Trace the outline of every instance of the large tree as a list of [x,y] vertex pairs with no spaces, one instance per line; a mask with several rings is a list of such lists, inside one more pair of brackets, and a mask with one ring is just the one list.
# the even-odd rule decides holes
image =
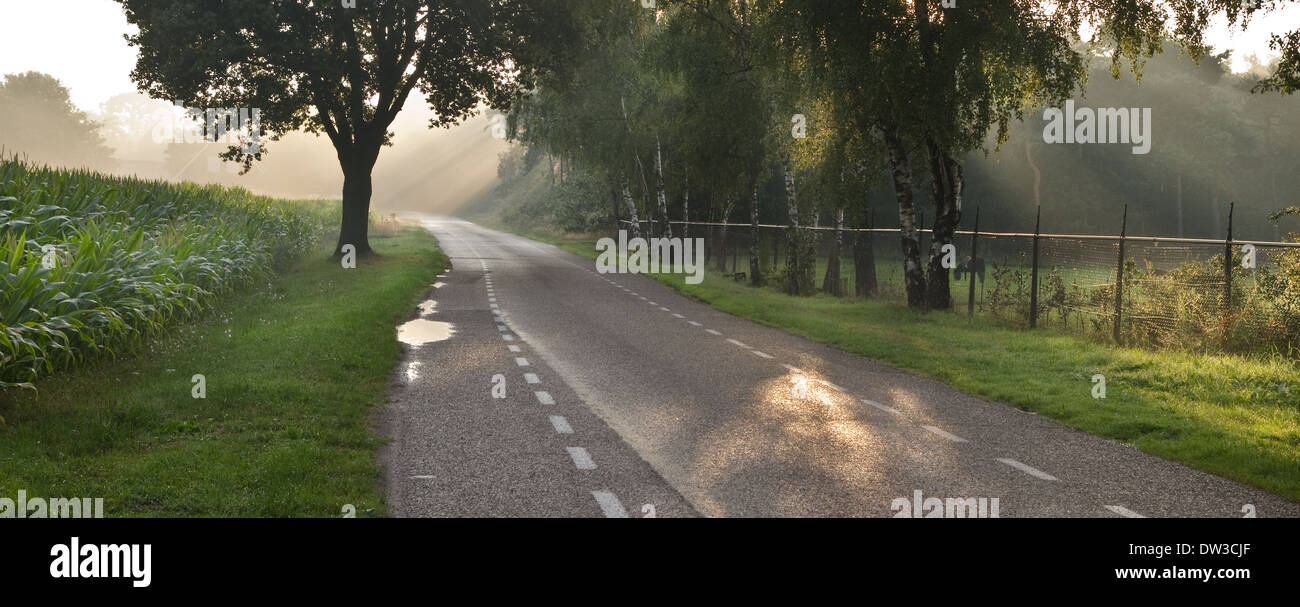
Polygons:
[[[380,150],[393,136],[388,128],[413,92],[418,91],[437,114],[429,126],[448,127],[474,114],[482,103],[503,108],[528,87],[535,67],[528,54],[557,56],[552,41],[563,33],[564,2],[538,3],[525,0],[366,0],[350,8],[341,3],[304,0],[120,0],[129,22],[140,29],[127,40],[141,50],[132,77],[142,91],[154,98],[173,100],[191,108],[258,108],[261,130],[270,141],[296,129],[329,136],[344,176],[341,224],[336,254],[349,243],[361,254],[370,252],[367,233],[372,171]],[[260,142],[251,146],[247,140],[221,154],[225,159],[242,163],[246,170],[266,152]]]
[[31,161],[65,166],[103,168],[108,166],[111,154],[100,131],[101,124],[92,120],[72,103],[67,88],[51,75],[37,72],[6,75],[0,85],[0,147],[6,155],[23,155]]

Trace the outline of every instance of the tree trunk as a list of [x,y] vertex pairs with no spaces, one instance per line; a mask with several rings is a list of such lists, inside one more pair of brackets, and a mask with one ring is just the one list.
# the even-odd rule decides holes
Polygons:
[[797,201],[796,182],[791,160],[787,151],[782,147],[780,159],[787,199],[787,206],[789,227],[787,231],[787,250],[786,293],[793,295],[800,293],[800,280],[801,270],[804,263],[803,256],[803,248],[800,243],[801,239],[799,212]]
[[631,230],[631,236],[638,239],[641,235],[639,220],[636,204],[632,197],[626,176],[624,175],[621,180],[621,189],[623,200],[629,214]]
[[[689,168],[684,166],[684,176],[683,203],[682,218],[685,223],[683,225],[683,238],[688,240],[690,231],[689,200],[690,202],[689,177]],[[684,242],[685,247],[690,245]]]
[[656,159],[655,167],[657,179],[656,185],[659,217],[663,221],[663,225],[660,230],[660,235],[666,238],[672,238],[672,230],[669,222],[663,175],[663,170],[662,157],[659,142],[657,138],[656,143]]
[[751,191],[750,218],[751,222],[749,254],[750,258],[749,263],[750,281],[753,286],[762,286],[763,280],[760,264],[760,235],[758,205],[758,185],[751,185]]
[[[877,290],[877,280],[875,266],[873,244],[873,235],[869,230],[855,233],[854,245],[855,279],[855,296],[867,296],[874,295]],[[870,206],[866,205],[864,209],[860,227],[868,229],[873,227],[870,215]]]
[[372,178],[371,171],[378,154],[378,149],[372,153],[354,150],[339,152],[340,162],[344,175],[341,222],[339,236],[335,251],[335,256],[341,256],[344,245],[353,244],[358,256],[370,254],[372,250],[368,242],[368,232],[369,214],[372,191]]
[[827,267],[823,282],[822,291],[838,297],[843,295],[840,285],[840,261],[844,213],[842,207],[835,210],[835,230],[829,254]]
[[[719,240],[719,251],[716,257],[717,269],[723,273],[727,273],[727,259],[729,250],[728,245],[728,226],[720,226],[721,236]],[[725,205],[720,223],[727,224],[735,203],[734,199],[728,198]]]
[[932,140],[927,140],[927,147],[930,157],[930,166],[932,177],[932,192],[935,215],[931,238],[927,286],[928,308],[945,310],[951,308],[950,275],[951,270],[942,266],[943,246],[953,243],[955,230],[960,220],[962,196],[962,173],[960,164],[954,160]]
[[926,302],[926,288],[924,271],[921,264],[919,236],[907,155],[901,140],[893,129],[881,129],[890,158],[892,178],[899,207],[901,247],[904,259],[904,272],[906,296],[909,307],[924,309]]

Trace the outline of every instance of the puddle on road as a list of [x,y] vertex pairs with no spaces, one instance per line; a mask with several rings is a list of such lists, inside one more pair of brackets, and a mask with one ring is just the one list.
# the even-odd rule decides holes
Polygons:
[[415,319],[398,326],[397,337],[400,342],[417,347],[425,344],[449,339],[454,333],[454,324],[446,322]]
[[417,306],[420,312],[421,316],[426,316],[436,312],[437,304],[436,300],[425,300]]

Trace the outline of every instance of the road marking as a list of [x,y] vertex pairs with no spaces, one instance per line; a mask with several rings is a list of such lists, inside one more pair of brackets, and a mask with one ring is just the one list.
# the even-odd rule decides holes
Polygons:
[[415,475],[408,478],[413,479],[419,479],[424,480],[436,478],[432,475]]
[[514,339],[513,335],[507,334],[503,334],[502,336],[503,340],[508,341],[513,341]]
[[548,392],[544,391],[535,391],[535,396],[540,403],[544,405],[551,405],[555,404],[555,400],[553,398]]
[[592,491],[592,494],[598,503],[602,511],[606,518],[628,518],[628,514],[617,498],[613,493],[606,491]]
[[508,330],[506,326],[503,324],[498,324],[497,327],[499,332],[504,332]]
[[785,363],[781,363],[781,366],[785,368],[790,371],[797,373],[801,373],[804,372],[800,369],[791,365]]
[[1145,516],[1130,510],[1121,506],[1113,505],[1106,505],[1105,508],[1115,513],[1128,518],[1146,518]]
[[550,415],[549,419],[557,433],[564,434],[572,434],[573,430],[564,417],[556,415]]
[[720,332],[713,329],[706,329],[706,332],[711,333],[709,334],[720,336],[721,334]]
[[900,412],[892,408],[872,400],[864,398],[860,400],[865,403],[881,410],[892,414],[899,415]]
[[595,469],[596,465],[587,451],[582,447],[565,447],[571,457],[576,467],[581,470],[588,470]]
[[685,317],[684,316],[678,313],[673,313],[672,316],[676,318],[682,319]]
[[495,297],[489,297],[489,302],[495,302],[497,301]]
[[734,339],[729,338],[725,341],[734,345],[747,349],[751,349],[751,347],[744,343]]
[[488,306],[493,309],[499,309],[499,307],[497,304],[493,303]]
[[521,367],[525,366],[529,366],[529,362],[526,358],[522,357],[516,357],[515,360],[516,364]]
[[687,321],[689,325],[698,326],[696,327],[702,326],[701,323],[694,321]]
[[658,305],[657,302],[649,301],[649,305]]
[[493,317],[494,322],[503,323],[504,321],[503,317],[495,315]]
[[996,460],[1000,462],[1043,480],[1054,481],[1059,481],[1056,477],[1022,463],[1013,459],[1005,458],[999,458]]
[[923,428],[935,434],[943,437],[955,442],[969,442],[965,439],[934,426],[928,425],[922,425]]
[[659,309],[663,311],[671,311],[670,309],[662,306],[660,306]]
[[515,345],[509,345],[508,347],[510,352],[512,352],[516,353],[521,352],[521,348],[519,346]]
[[757,350],[751,350],[751,352],[758,356],[766,359],[770,359],[774,358],[773,356]]

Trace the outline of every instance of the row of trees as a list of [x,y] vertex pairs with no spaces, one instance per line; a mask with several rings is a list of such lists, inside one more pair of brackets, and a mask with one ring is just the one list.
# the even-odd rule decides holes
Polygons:
[[[672,236],[670,218],[700,216],[723,219],[744,208],[756,233],[764,197],[783,201],[788,256],[784,277],[763,276],[756,247],[750,250],[750,280],[757,284],[777,277],[790,294],[811,293],[815,287],[811,225],[869,225],[868,190],[889,187],[898,213],[908,304],[918,308],[949,309],[949,273],[941,264],[943,246],[950,243],[962,216],[965,187],[963,160],[972,152],[999,148],[1028,109],[1059,104],[1079,91],[1093,58],[1108,58],[1115,78],[1127,66],[1140,76],[1146,60],[1172,41],[1197,59],[1206,53],[1202,37],[1208,15],[1222,13],[1235,25],[1272,6],[1226,1],[1061,0],[1052,2],[1013,0],[945,5],[938,0],[880,0],[830,3],[813,0],[662,0],[655,2],[593,2],[572,6],[578,37],[561,69],[549,71],[511,112],[512,137],[542,151],[564,178],[585,183],[610,205],[610,217],[626,217],[636,233],[646,218],[660,235]],[[1290,92],[1296,82],[1293,56],[1284,60],[1258,88]],[[932,221],[928,252],[921,250],[918,214]],[[824,285],[838,285],[838,264],[830,264]],[[927,190],[928,206],[917,202],[917,191]],[[669,213],[669,200],[680,201],[680,213]],[[858,263],[858,272],[869,271],[872,264]],[[1278,42],[1295,46],[1295,36]]]

